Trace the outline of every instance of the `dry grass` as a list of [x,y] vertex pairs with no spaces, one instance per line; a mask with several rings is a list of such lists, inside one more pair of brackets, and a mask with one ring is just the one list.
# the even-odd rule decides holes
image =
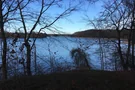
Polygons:
[[0,90],[135,90],[135,72],[118,72],[100,71],[93,71],[83,70],[79,71],[75,70],[77,71],[72,71],[60,73],[56,73],[48,75],[44,75],[28,77],[14,78],[11,79],[6,81],[0,81]]

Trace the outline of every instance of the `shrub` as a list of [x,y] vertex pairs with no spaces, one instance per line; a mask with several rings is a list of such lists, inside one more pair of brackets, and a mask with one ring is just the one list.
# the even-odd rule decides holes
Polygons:
[[90,69],[91,68],[88,61],[88,55],[83,49],[77,48],[76,49],[72,49],[70,53],[71,53],[71,57],[72,57],[76,66],[76,68],[81,69]]

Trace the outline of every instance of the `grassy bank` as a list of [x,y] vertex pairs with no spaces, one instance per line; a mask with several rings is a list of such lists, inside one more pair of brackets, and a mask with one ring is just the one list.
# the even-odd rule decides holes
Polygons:
[[0,81],[0,90],[135,90],[135,72],[117,72],[99,71],[68,71],[70,72],[57,73],[46,75],[40,75],[29,77],[13,78],[9,80],[5,81]]

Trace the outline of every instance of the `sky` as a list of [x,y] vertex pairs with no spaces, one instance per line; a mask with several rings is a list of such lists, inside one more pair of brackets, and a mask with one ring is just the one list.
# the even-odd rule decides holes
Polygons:
[[[89,4],[85,2],[85,5],[83,2],[83,4],[78,11],[73,12],[71,15],[65,18],[63,18],[57,21],[55,24],[57,27],[57,29],[65,33],[70,34],[75,33],[73,32],[81,31],[89,29],[92,29],[93,27],[89,25],[87,25],[87,23],[83,18],[86,16],[84,15],[88,15],[90,19],[93,19],[98,16],[99,12],[103,9],[101,8],[102,4],[102,0],[99,0],[98,2],[91,4]],[[64,9],[60,9],[57,7],[56,6],[49,8],[49,9],[46,13],[47,16],[48,14],[47,18],[49,16],[48,20],[49,20],[53,19],[49,17],[51,16],[54,17],[62,12],[63,12]],[[37,12],[40,12],[41,7],[42,6],[38,4],[40,3],[34,3],[36,4],[31,4],[28,8],[31,10],[36,11],[37,9]],[[63,2],[61,3],[63,6],[63,8],[64,8],[68,7],[67,3],[69,0],[63,0]],[[27,24],[25,24],[29,27],[28,28],[33,26],[33,23],[29,23],[29,19],[25,19],[25,20]],[[73,3],[75,1],[76,1],[76,2],[80,0],[72,0],[71,1],[74,1],[72,2],[72,6],[73,5],[77,3]],[[47,33],[52,33],[51,31],[47,30],[45,30],[46,33],[49,34]],[[17,22],[17,26],[20,27],[21,24],[22,26],[21,22],[19,25]],[[39,27],[37,27],[37,32],[39,29]]]
[[[82,30],[92,29],[93,27],[89,25],[87,25],[87,23],[83,18],[86,16],[84,15],[88,15],[90,19],[93,19],[98,16],[99,12],[100,13],[102,9],[102,2],[100,1],[93,4],[89,4],[91,5],[86,4],[80,8],[84,9],[73,13],[68,17],[65,19],[64,19],[57,21],[56,25],[59,27],[59,30],[64,32],[67,33],[71,34],[78,31],[84,31]],[[50,33],[52,32],[48,32],[46,33]]]

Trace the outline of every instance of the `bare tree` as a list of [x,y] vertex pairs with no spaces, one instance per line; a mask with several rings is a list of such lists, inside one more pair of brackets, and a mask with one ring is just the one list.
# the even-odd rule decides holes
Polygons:
[[[69,15],[74,11],[75,11],[78,6],[78,4],[71,5],[73,4],[71,3],[76,1],[72,0],[69,1],[73,1],[68,3],[68,5],[69,7],[63,7],[62,0],[26,0],[0,0],[0,27],[2,39],[2,74],[3,72],[2,77],[3,79],[7,79],[7,67],[6,69],[7,63],[7,45],[6,30],[13,29],[13,25],[21,30],[23,30],[25,34],[24,39],[25,44],[27,51],[27,74],[30,75],[31,75],[30,65],[31,59],[31,57],[30,56],[32,47],[33,47],[36,40],[36,39],[34,40],[32,45],[30,45],[30,38],[33,31],[37,30],[37,31],[39,34],[42,30],[49,29],[47,30],[55,29],[57,28],[53,27],[54,23],[61,18],[62,18]],[[57,16],[50,17],[50,16],[46,14],[48,14],[48,10],[49,12],[53,6],[55,6],[63,9],[64,11],[58,14],[57,15]],[[41,8],[39,9],[41,10],[37,9],[34,11],[33,7],[34,7],[37,6],[37,8]],[[31,25],[30,26],[31,29],[29,29],[28,21]],[[17,22],[20,22],[21,20],[22,26]],[[79,4],[80,2],[82,0],[79,0]],[[65,8],[65,11],[64,9],[62,8]],[[19,16],[18,14],[19,12]],[[37,29],[38,27],[38,31]],[[36,11],[38,12],[35,12]],[[50,28],[51,26],[51,29]]]
[[7,79],[7,43],[6,32],[6,28],[9,27],[10,27],[10,25],[11,21],[15,20],[14,15],[17,9],[18,5],[16,4],[16,0],[13,0],[9,2],[8,0],[0,0],[0,27],[2,39],[2,77],[3,79]]
[[[21,30],[23,30],[25,34],[24,39],[23,37],[24,41],[24,44],[26,48],[26,55],[27,53],[26,59],[27,57],[26,63],[27,75],[32,75],[31,68],[31,51],[36,41],[36,37],[32,43],[30,41],[31,36],[34,31],[38,32],[38,34],[42,31],[44,31],[48,29],[49,30],[56,29],[54,23],[55,25],[55,22],[62,18],[63,18],[70,15],[73,11],[77,11],[76,10],[80,4],[80,2],[77,4],[71,4],[75,1],[70,0],[73,1],[65,4],[67,4],[66,8],[63,8],[64,4],[63,1],[59,0],[38,0],[40,1],[32,0],[17,0],[19,5],[19,15],[21,19],[20,20],[22,24],[21,26]],[[48,13],[53,7],[56,7],[62,10],[60,13],[55,15],[56,14],[52,12],[53,14],[53,16],[47,15]],[[37,4],[39,9],[37,9],[34,11],[33,7],[30,6],[34,5],[33,6]]]
[[123,2],[124,4],[127,8],[131,14],[130,19],[130,32],[131,30],[130,35],[132,36],[129,36],[129,41],[131,38],[131,42],[128,43],[132,43],[132,53],[131,51],[132,55],[132,67],[131,65],[132,69],[135,69],[135,63],[134,56],[135,58],[134,54],[134,50],[135,38],[134,40],[135,36],[134,33],[135,35],[135,1],[133,0],[131,0],[127,1],[129,0],[124,0]]
[[[124,70],[128,70],[128,68],[132,68],[133,68],[135,63],[134,62],[134,20],[135,22],[134,17],[134,13],[135,15],[134,10],[135,10],[134,7],[135,1],[133,0],[107,0],[104,4],[103,9],[104,7],[104,12],[103,10],[99,16],[96,21],[98,22],[99,26],[101,26],[101,25],[105,27],[105,28],[111,30],[109,29],[116,31],[117,33],[117,41],[115,43],[117,48],[117,52],[118,52],[120,58],[121,64],[122,65]],[[123,33],[125,33],[126,31],[128,35],[127,39],[128,43],[128,45],[126,49],[123,49],[122,42],[121,42],[123,38],[122,37]],[[131,61],[130,56],[132,53],[132,67],[131,66],[130,59]],[[125,56],[124,51],[126,51],[126,59]],[[132,46],[132,50],[131,52],[131,48]]]

